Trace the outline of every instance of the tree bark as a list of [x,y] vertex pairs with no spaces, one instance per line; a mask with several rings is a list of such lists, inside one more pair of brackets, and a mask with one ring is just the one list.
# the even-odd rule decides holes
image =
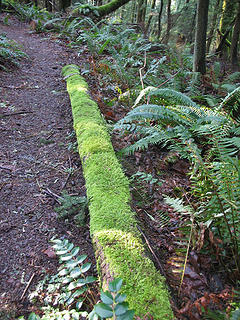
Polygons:
[[238,63],[238,49],[237,51],[239,38],[240,28],[240,3],[239,1],[238,7],[238,11],[235,22],[232,39],[230,53],[231,62],[233,65],[237,65]]
[[216,29],[216,24],[219,11],[220,0],[217,0],[217,1],[212,18],[210,29],[208,36],[206,52],[208,53],[209,52],[212,41],[214,34],[214,33]]
[[64,10],[71,5],[71,0],[60,0],[60,10]]
[[158,16],[158,27],[157,38],[159,41],[161,34],[162,29],[161,25],[161,21],[163,9],[163,0],[161,0],[159,13]]
[[164,38],[164,43],[167,44],[168,44],[170,33],[171,28],[172,24],[171,13],[171,0],[168,0],[167,9],[167,27],[166,34]]
[[131,1],[132,0],[113,0],[108,3],[104,5],[97,7],[93,8],[98,11],[99,17],[101,18],[113,12],[122,6]]
[[209,0],[198,0],[197,14],[196,29],[195,35],[194,54],[193,71],[196,72],[200,72],[201,74],[205,74],[206,72],[206,65],[205,61],[206,51],[206,36],[207,28],[208,16]]
[[[236,6],[237,2],[240,2],[237,0],[225,0],[223,1],[222,10],[222,14],[220,22],[220,28],[219,26],[220,34],[221,34],[225,35],[231,24],[236,11]],[[226,41],[222,44],[220,55],[223,57],[227,58],[228,54],[226,45]],[[220,35],[219,43],[219,45],[222,40],[221,36]]]
[[146,9],[146,4],[147,6],[146,0],[139,0],[138,5],[137,22],[137,23],[143,25],[143,27],[145,23]]
[[[153,15],[150,13],[147,23],[146,29],[148,33],[150,26]],[[152,12],[155,8],[156,4],[156,0],[153,0],[152,3],[151,10]]]

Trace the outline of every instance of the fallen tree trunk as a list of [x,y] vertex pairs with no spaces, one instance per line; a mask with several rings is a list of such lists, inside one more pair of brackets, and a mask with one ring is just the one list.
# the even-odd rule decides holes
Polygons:
[[134,216],[129,204],[130,194],[128,182],[115,155],[105,123],[96,103],[89,98],[87,82],[80,76],[77,66],[70,65],[63,68],[63,75],[67,83],[67,88],[71,101],[74,125],[87,189],[87,196],[90,201],[89,207],[90,217],[90,230],[94,247],[99,274],[104,286],[115,277],[121,277],[124,282],[123,290],[127,295],[127,299],[131,308],[135,309],[136,315],[143,317],[148,313],[155,320],[174,319],[169,301],[169,296],[164,279],[154,266],[153,262],[147,257]]
[[131,1],[132,0],[113,0],[108,3],[100,6],[92,6],[87,4],[78,6],[78,8],[73,10],[75,11],[73,12],[78,12],[79,14],[83,14],[83,15],[92,17],[93,16],[99,20],[117,10],[117,9]]

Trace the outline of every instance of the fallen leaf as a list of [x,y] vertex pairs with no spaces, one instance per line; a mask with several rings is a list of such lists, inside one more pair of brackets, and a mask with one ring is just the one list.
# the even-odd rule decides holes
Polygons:
[[49,257],[49,258],[54,259],[57,257],[55,252],[50,246],[49,248],[43,251],[42,252]]

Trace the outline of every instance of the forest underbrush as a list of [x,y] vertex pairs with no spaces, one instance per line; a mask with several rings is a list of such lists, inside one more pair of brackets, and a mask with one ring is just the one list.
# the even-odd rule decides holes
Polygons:
[[[84,55],[84,60],[79,63],[80,73],[88,82],[92,98],[96,101],[105,120],[115,151],[130,182],[132,199],[131,205],[136,214],[139,229],[148,251],[156,267],[166,279],[167,286],[171,294],[171,303],[176,319],[239,319],[240,284],[240,196],[240,133],[239,122],[240,88],[240,72],[238,67],[233,68],[216,56],[209,56],[207,63],[207,73],[203,76],[199,73],[192,71],[193,58],[190,47],[185,43],[179,47],[174,41],[166,45],[145,37],[143,34],[136,32],[136,26],[132,24],[123,24],[113,19],[97,22],[88,17],[63,14],[52,14],[28,5],[23,6],[12,0],[6,0],[1,22],[6,25],[14,12],[21,21],[35,21],[32,30],[62,45],[75,53],[75,64]],[[17,60],[28,56],[2,33],[0,40],[5,44],[0,51],[0,67],[4,70],[16,62],[22,70]],[[152,319],[151,315],[146,315],[145,320]]]

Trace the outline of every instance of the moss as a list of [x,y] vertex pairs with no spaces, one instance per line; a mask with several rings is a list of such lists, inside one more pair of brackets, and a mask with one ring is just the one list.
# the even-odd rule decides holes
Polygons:
[[168,292],[165,287],[164,280],[154,266],[151,260],[146,257],[134,216],[129,204],[130,197],[129,184],[116,157],[103,119],[96,103],[90,99],[86,82],[80,75],[76,66],[68,66],[63,68],[63,74],[67,81],[67,87],[71,100],[74,123],[84,175],[86,181],[87,195],[90,202],[89,208],[90,216],[90,229],[96,249],[96,257],[104,279],[104,268],[113,276],[121,277],[124,281],[125,285],[124,289],[127,294],[130,306],[136,310],[136,314],[142,316],[148,312],[157,320],[172,319],[172,312],[169,301]]
[[164,279],[159,275],[150,259],[146,259],[143,246],[139,238],[130,234],[117,229],[99,232],[94,235],[94,240],[98,248],[103,251],[105,263],[120,277],[127,280],[124,285],[123,290],[127,295],[129,304],[135,310],[137,315],[143,315],[147,313],[153,315],[154,319],[172,319],[172,313],[169,307],[168,298],[168,294],[165,288]]

